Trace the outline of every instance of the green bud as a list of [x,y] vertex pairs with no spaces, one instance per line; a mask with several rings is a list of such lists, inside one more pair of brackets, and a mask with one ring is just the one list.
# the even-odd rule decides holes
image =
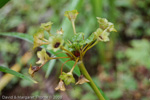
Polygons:
[[77,10],[74,10],[70,11],[66,11],[64,15],[64,16],[69,17],[67,18],[71,21],[75,21],[76,18],[78,14],[78,11]]
[[34,37],[34,47],[32,48],[35,48],[41,46],[44,42],[41,40],[44,39],[44,31],[43,30],[39,30],[38,32],[34,34],[33,39]]
[[116,31],[115,27],[114,29],[114,24],[110,22],[108,22],[108,20],[104,18],[97,17],[99,25],[100,28],[104,30],[107,29],[108,32],[114,31],[115,33]]
[[59,78],[64,81],[66,85],[69,85],[71,83],[75,83],[75,80],[71,72],[66,73],[64,72],[63,71],[62,76],[61,74]]
[[41,28],[47,31],[50,31],[51,29],[51,27],[53,23],[51,22],[46,22],[48,23],[43,23],[41,24]]
[[94,32],[96,38],[100,41],[104,41],[105,42],[109,41],[109,36],[108,38],[109,34],[109,33],[102,30],[102,29],[99,28],[95,31],[97,32]]

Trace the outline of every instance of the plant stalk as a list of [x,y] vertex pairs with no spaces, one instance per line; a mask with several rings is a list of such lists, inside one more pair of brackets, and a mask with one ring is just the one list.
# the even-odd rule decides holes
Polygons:
[[89,83],[92,88],[96,94],[98,96],[99,100],[105,100],[103,96],[93,81],[91,77],[87,71],[83,63],[83,61],[80,61],[82,62],[78,64],[79,68],[82,73],[90,82]]
[[76,34],[75,23],[75,21],[71,21],[74,33],[75,34]]

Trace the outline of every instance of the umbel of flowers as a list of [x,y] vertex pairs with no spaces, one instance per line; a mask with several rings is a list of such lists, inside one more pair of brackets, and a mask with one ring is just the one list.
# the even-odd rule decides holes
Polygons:
[[[34,37],[34,49],[41,46],[44,47],[42,50],[37,52],[37,57],[40,59],[35,63],[37,64],[39,64],[35,67],[30,66],[29,70],[29,74],[32,76],[33,76],[35,72],[36,72],[48,62],[49,60],[54,59],[60,59],[67,58],[68,60],[62,64],[61,68],[61,72],[59,77],[60,79],[60,81],[55,89],[56,90],[66,91],[65,86],[65,85],[69,85],[71,83],[75,83],[75,77],[74,79],[73,72],[73,71],[77,64],[79,64],[82,60],[86,52],[93,47],[99,42],[105,42],[109,41],[109,36],[112,31],[116,32],[116,30],[114,27],[113,23],[109,22],[108,21],[107,19],[103,18],[97,17],[97,20],[99,24],[99,26],[95,32],[91,33],[91,34],[88,38],[84,38],[84,35],[86,35],[82,32],[76,32],[75,25],[75,21],[77,17],[78,13],[78,11],[77,10],[73,10],[71,11],[66,11],[64,15],[71,21],[73,29],[73,37],[69,40],[65,40],[63,37],[63,33],[65,32],[62,28],[55,33],[56,34],[50,32],[51,30],[52,22],[42,23],[40,28],[38,32],[34,34],[33,39]],[[69,72],[63,72],[63,65],[69,61],[73,61],[75,62],[72,68]],[[46,50],[51,50],[54,52],[58,52],[57,54],[61,53],[65,53],[67,55],[63,57],[50,56],[46,53]],[[79,78],[78,82],[76,82],[76,84],[82,84],[86,82],[91,82],[85,75],[81,75]],[[45,34],[50,35],[47,37],[45,37]]]

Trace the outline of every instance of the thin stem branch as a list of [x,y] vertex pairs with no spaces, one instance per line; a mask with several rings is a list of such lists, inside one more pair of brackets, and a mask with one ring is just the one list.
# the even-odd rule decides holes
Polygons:
[[75,34],[76,34],[75,23],[75,21],[71,21],[74,33]]
[[82,52],[88,47],[91,43],[87,44],[86,44],[82,50]]
[[82,62],[78,64],[79,68],[82,73],[90,82],[87,84],[91,84],[90,85],[96,94],[98,96],[99,100],[105,100],[103,96],[93,81],[91,77],[87,71],[82,61],[80,61]]
[[42,45],[47,45],[51,43],[48,42],[43,42]]
[[58,57],[50,58],[50,60],[52,59],[56,59],[67,58],[71,58],[67,56],[68,57]]
[[45,61],[42,65],[40,65],[38,70],[45,65],[48,61],[49,60]]
[[64,64],[66,64],[69,60],[70,62],[70,59],[66,61],[62,64],[61,69],[61,76],[62,74]]
[[61,49],[72,55],[75,59],[76,58],[73,53],[72,53],[68,50],[62,47],[61,48]]
[[95,41],[92,45],[86,48],[82,55],[84,56],[86,52],[98,43],[98,41]]
[[50,42],[46,39],[45,38],[41,39],[46,42]]
[[79,59],[80,58],[77,58],[74,65],[73,66],[70,72],[72,73]]
[[50,57],[54,57],[57,55],[62,54],[60,53],[65,53],[63,51],[61,52],[56,53],[55,56],[53,54],[53,56]]

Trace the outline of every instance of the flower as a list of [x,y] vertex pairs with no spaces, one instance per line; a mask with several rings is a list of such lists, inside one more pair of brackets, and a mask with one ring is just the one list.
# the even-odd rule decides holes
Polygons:
[[47,31],[50,31],[51,29],[51,27],[53,23],[50,21],[51,22],[43,23],[41,24],[41,28]]
[[35,48],[42,45],[43,44],[45,43],[41,40],[44,39],[44,31],[43,30],[39,30],[38,32],[34,34],[33,39],[34,37],[34,47],[32,48]]
[[69,17],[67,18],[71,21],[75,21],[76,18],[78,14],[78,11],[77,10],[74,10],[70,11],[66,11],[64,15],[64,16]]
[[39,67],[35,66],[33,66],[33,68],[31,64],[30,67],[28,71],[28,72],[33,78],[34,73],[39,70]]
[[75,80],[71,72],[66,73],[64,72],[63,71],[62,76],[61,74],[59,78],[64,81],[66,85],[69,85],[71,83],[75,83]]
[[55,89],[56,90],[58,90],[65,91],[66,89],[64,85],[64,83],[61,79],[60,81]]
[[[95,31],[97,32],[94,32],[95,36],[99,41],[104,41],[105,42],[109,41],[109,37],[107,36],[109,36],[109,32],[103,31],[103,30],[99,28]],[[97,37],[98,37],[99,38],[97,38]]]
[[97,17],[99,25],[100,28],[104,30],[107,29],[108,32],[114,31],[115,33],[116,31],[115,27],[114,29],[114,24],[110,22],[108,22],[108,20],[104,18]]
[[65,32],[62,30],[62,27],[59,31],[58,29],[56,33],[61,35],[62,34]]
[[79,84],[84,84],[82,83],[91,82],[87,79],[86,79],[82,74],[79,78],[78,83],[77,81],[76,85]]
[[60,49],[61,46],[63,45],[64,41],[61,35],[57,35],[55,36],[51,36],[49,39],[50,44],[48,45],[47,49],[52,50],[55,52]]
[[50,58],[46,52],[47,51],[43,48],[42,50],[37,52],[37,55],[39,59],[40,60],[35,63],[38,64],[44,64],[46,62],[48,62],[46,61],[50,59],[48,58]]

